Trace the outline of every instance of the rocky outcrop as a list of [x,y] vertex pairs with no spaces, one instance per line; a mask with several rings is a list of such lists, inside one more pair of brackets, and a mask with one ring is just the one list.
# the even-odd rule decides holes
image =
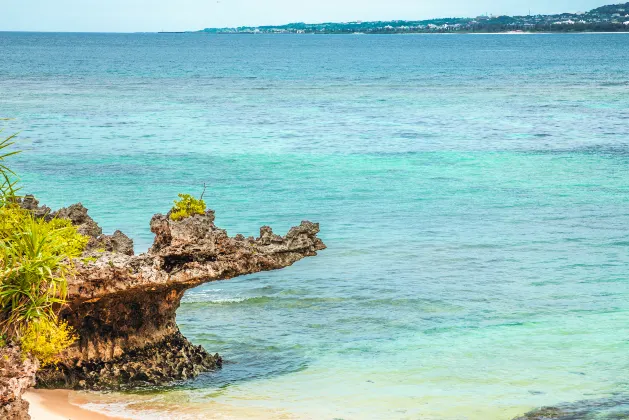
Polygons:
[[126,255],[133,255],[133,241],[120,231],[116,231],[113,235],[104,235],[100,227],[88,214],[88,210],[80,203],[59,210],[54,213],[48,206],[40,206],[38,201],[31,195],[26,195],[25,197],[17,200],[21,207],[30,211],[37,217],[49,220],[56,217],[70,220],[78,228],[78,232],[90,238],[90,240],[87,246],[88,250],[99,250],[118,253]]
[[60,209],[57,212],[51,213],[51,217],[55,217],[70,220],[77,228],[78,232],[93,239],[97,239],[102,234],[102,230],[94,220],[88,215],[87,210],[80,202],[67,208]]
[[28,413],[29,403],[21,398],[25,391],[35,384],[35,374],[38,366],[36,362],[28,358],[23,359],[18,347],[10,346],[0,347],[0,419],[7,420],[26,420],[31,418]]
[[112,235],[104,235],[100,227],[88,214],[88,210],[80,203],[67,207],[56,212],[50,213],[50,217],[56,217],[70,220],[74,225],[78,227],[78,232],[90,238],[88,245],[88,250],[99,250],[118,253],[126,255],[133,255],[133,241],[121,232],[117,231]]
[[45,206],[39,206],[39,202],[35,198],[33,195],[27,195],[23,198],[18,198],[18,204],[23,208],[32,212],[33,215],[38,218],[46,218],[52,213],[51,209]]
[[[180,332],[175,320],[176,312],[185,291],[206,282],[229,279],[237,276],[287,267],[305,257],[312,256],[326,247],[317,236],[319,229],[318,223],[303,222],[283,236],[275,235],[270,227],[262,227],[259,238],[229,237],[225,231],[215,226],[213,210],[175,222],[166,215],[155,215],[151,221],[151,229],[155,236],[154,244],[147,253],[135,256],[129,239],[120,232],[108,237],[87,214],[87,209],[78,204],[51,214],[69,219],[91,238],[83,262],[77,262],[76,274],[68,280],[68,305],[61,310],[61,317],[77,330],[80,340],[62,355],[62,360],[58,365],[42,370],[38,375],[38,386],[79,389],[106,389],[159,384],[192,378],[204,371],[221,367],[221,356],[210,354],[200,347],[192,345]],[[31,203],[31,208],[39,209],[37,203]]]
[[222,359],[218,354],[212,355],[200,346],[193,346],[179,331],[162,340],[128,352],[112,359],[100,358],[92,358],[79,363],[63,364],[58,365],[61,370],[45,369],[37,374],[39,388],[65,388],[102,390],[127,388],[148,385],[161,385],[177,380],[184,380],[191,379],[204,372],[216,369],[222,366]]

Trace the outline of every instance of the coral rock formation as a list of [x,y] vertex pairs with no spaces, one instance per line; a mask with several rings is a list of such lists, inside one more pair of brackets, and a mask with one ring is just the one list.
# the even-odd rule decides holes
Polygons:
[[[260,228],[260,238],[229,237],[225,231],[214,226],[214,211],[176,221],[171,220],[168,215],[155,215],[151,221],[151,231],[156,234],[154,244],[148,252],[137,256],[133,255],[132,242],[120,232],[108,237],[87,214],[87,209],[79,204],[58,211],[55,216],[69,219],[91,238],[85,255],[92,257],[90,262],[77,263],[76,275],[68,280],[68,305],[62,311],[60,316],[79,332],[80,340],[65,352],[59,365],[38,372],[38,386],[80,389],[108,389],[150,384],[154,385],[193,378],[201,372],[220,367],[222,363],[220,356],[210,354],[200,347],[192,345],[180,332],[174,317],[185,291],[206,282],[229,279],[237,276],[287,267],[326,248],[317,236],[319,224],[303,222],[283,236],[276,235],[269,227]],[[41,211],[36,201],[29,199],[28,205],[36,214]]]

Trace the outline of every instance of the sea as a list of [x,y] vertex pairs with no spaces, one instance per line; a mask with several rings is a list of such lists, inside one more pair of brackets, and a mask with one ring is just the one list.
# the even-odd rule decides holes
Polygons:
[[147,251],[153,240],[148,224],[153,213],[167,213],[178,193],[201,194],[206,183],[205,200],[229,234],[259,235],[259,226],[270,225],[281,235],[303,220],[319,221],[326,250],[287,269],[207,284],[187,292],[176,317],[183,333],[193,342],[222,355],[226,362],[222,369],[172,386],[120,393],[73,393],[70,399],[86,408],[135,419],[510,419],[541,406],[561,407],[573,419],[629,419],[629,34],[431,35],[252,35],[158,34],[0,33],[0,118],[4,136],[16,133],[22,154],[13,161],[25,191],[54,209],[81,201],[108,234],[119,229],[134,239],[136,253]]

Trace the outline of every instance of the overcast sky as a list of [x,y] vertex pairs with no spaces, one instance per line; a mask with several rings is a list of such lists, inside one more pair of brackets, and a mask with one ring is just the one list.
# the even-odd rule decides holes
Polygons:
[[302,21],[310,22],[362,20],[425,19],[436,17],[468,17],[485,13],[500,14],[527,14],[530,9],[533,14],[585,11],[607,4],[620,2],[617,0],[536,0],[0,0],[0,31],[84,31],[125,32],[171,30],[195,30],[210,27],[279,24]]

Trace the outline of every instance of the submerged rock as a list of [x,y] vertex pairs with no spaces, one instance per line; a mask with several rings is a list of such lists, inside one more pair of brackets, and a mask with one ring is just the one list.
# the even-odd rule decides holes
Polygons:
[[35,374],[38,367],[37,362],[28,358],[24,359],[18,347],[12,346],[0,347],[0,419],[7,420],[26,420],[31,418],[28,413],[29,403],[22,398],[23,393],[35,384]]
[[567,413],[560,409],[555,407],[544,407],[539,409],[534,410],[522,416],[516,418],[513,420],[545,420],[560,419],[565,417]]
[[38,373],[38,385],[42,387],[82,389],[105,389],[164,384],[172,381],[190,379],[202,372],[220,367],[222,363],[220,355],[212,355],[199,346],[192,345],[180,332],[175,320],[176,312],[185,291],[207,282],[229,279],[237,276],[287,267],[326,248],[317,236],[320,225],[306,221],[293,228],[284,236],[275,235],[269,227],[261,228],[259,238],[246,240],[240,235],[234,238],[215,226],[213,210],[175,222],[165,215],[155,215],[151,221],[151,231],[156,234],[153,246],[147,253],[134,257],[131,240],[120,232],[106,237],[81,204],[53,213],[57,217],[68,218],[91,238],[86,255],[94,258],[88,262],[77,262],[76,274],[68,279],[68,302],[59,315],[77,330],[80,340],[64,352],[58,365],[46,368]]
[[629,419],[629,395],[626,393],[617,393],[603,398],[584,400],[559,404],[554,407],[545,407],[534,410],[520,417],[515,418],[514,420],[571,420],[594,419]]

